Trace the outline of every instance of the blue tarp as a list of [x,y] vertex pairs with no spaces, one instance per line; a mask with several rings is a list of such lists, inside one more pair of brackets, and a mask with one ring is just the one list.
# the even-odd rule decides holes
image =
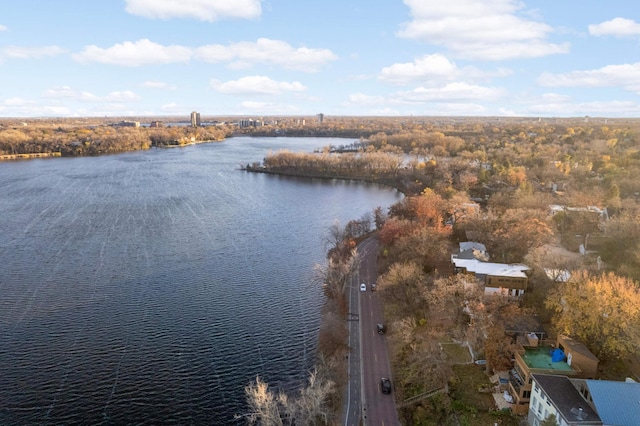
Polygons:
[[557,348],[552,352],[552,362],[557,362],[564,361],[565,357],[563,352],[561,349]]

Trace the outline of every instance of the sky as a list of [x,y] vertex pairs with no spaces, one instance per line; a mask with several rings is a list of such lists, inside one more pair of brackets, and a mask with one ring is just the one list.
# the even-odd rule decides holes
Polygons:
[[0,2],[0,117],[68,117],[175,116],[197,111],[205,116],[307,116],[322,113],[326,116],[410,116],[640,117],[640,9],[635,0],[580,1],[576,0],[327,0],[311,2],[304,0],[7,0]]

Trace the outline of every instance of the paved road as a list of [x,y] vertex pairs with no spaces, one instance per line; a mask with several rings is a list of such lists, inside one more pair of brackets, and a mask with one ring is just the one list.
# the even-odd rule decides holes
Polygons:
[[348,376],[346,401],[344,409],[345,416],[343,426],[354,426],[360,424],[362,411],[361,376],[360,342],[359,323],[359,305],[358,276],[352,276],[348,292],[349,310],[348,316],[349,342],[350,351],[348,357]]
[[371,291],[371,284],[376,282],[377,278],[376,260],[378,245],[377,239],[369,239],[358,246],[361,262],[359,270],[359,281],[367,284],[367,292],[358,291],[360,302],[359,310],[360,346],[362,393],[362,418],[364,426],[395,426],[400,425],[395,404],[394,391],[390,394],[382,394],[380,382],[381,377],[387,377],[393,382],[387,348],[386,337],[377,333],[376,327],[377,323],[384,323],[381,305],[376,293]]
[[[371,239],[359,244],[358,249],[361,260],[359,271],[351,280],[348,292],[349,306],[348,320],[349,328],[349,344],[350,350],[348,366],[349,377],[344,412],[344,426],[395,426],[400,425],[395,404],[394,391],[390,395],[381,393],[380,379],[385,376],[393,381],[390,366],[385,336],[377,333],[376,325],[383,322],[382,308],[376,293],[371,291],[371,284],[376,282],[377,278],[376,260],[378,245],[377,239]],[[359,292],[359,286],[363,281],[367,286],[367,292]]]

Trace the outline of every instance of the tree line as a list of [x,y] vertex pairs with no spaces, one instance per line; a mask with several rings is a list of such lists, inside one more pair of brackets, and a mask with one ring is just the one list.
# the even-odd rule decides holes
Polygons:
[[87,156],[148,149],[153,146],[174,146],[192,142],[213,141],[221,141],[231,134],[230,129],[218,127],[206,127],[192,128],[187,126],[154,128],[146,127],[129,127],[113,125],[83,125],[79,126],[61,125],[46,123],[31,123],[25,126],[0,126],[0,154],[23,154],[60,152],[62,156]]
[[[640,350],[640,232],[640,145],[637,122],[629,121],[614,125],[590,124],[576,121],[566,124],[524,122],[474,122],[470,120],[458,125],[429,123],[371,132],[370,138],[359,141],[359,151],[340,154],[328,147],[315,153],[276,152],[252,167],[287,174],[365,179],[382,176],[406,194],[405,198],[385,211],[377,209],[369,220],[356,220],[376,231],[380,241],[378,290],[384,301],[397,398],[405,399],[446,383],[455,388],[454,363],[442,349],[441,341],[463,342],[477,358],[486,359],[489,372],[509,369],[516,346],[513,330],[525,329],[541,320],[550,335],[566,334],[583,342],[604,363],[631,356]],[[531,267],[529,286],[522,300],[486,295],[465,276],[450,274],[450,257],[462,240],[484,243],[492,261],[502,263],[524,263]],[[332,232],[333,249],[322,275],[327,299],[338,305],[354,260],[348,253],[357,239],[344,230]],[[400,409],[405,424],[420,424],[428,418],[437,425],[465,415],[458,410],[455,396],[442,396]],[[339,315],[327,316],[325,324],[342,331],[344,322]],[[330,340],[336,349],[344,340],[339,332]],[[560,211],[549,209],[552,205],[563,206]]]

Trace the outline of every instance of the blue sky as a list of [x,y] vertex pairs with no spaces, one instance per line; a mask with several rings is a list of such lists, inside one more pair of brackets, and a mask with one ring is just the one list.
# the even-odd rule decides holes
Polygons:
[[24,0],[0,2],[0,117],[143,116],[200,114],[250,116],[289,115],[426,116],[640,117],[640,7],[632,0],[585,1],[569,0],[327,0],[314,2],[285,0]]

